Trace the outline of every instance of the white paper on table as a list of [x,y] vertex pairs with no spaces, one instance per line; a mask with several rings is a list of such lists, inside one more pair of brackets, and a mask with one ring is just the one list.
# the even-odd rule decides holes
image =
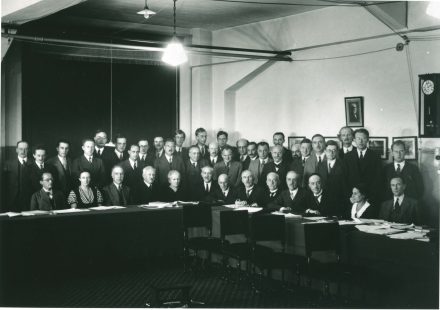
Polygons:
[[176,201],[177,204],[184,205],[198,205],[199,203],[200,202],[192,201]]
[[264,208],[256,207],[237,207],[239,208],[234,209],[238,211],[239,210],[247,210],[249,214],[250,213],[254,213],[262,210]]
[[228,205],[223,205],[224,207],[231,208],[236,208],[236,205],[234,204],[226,204]]
[[69,209],[56,210],[52,211],[52,212],[56,214],[75,213],[84,212],[88,212],[91,210],[87,209],[79,209],[71,208]]
[[21,215],[26,216],[43,215],[47,215],[51,213],[52,211],[37,210],[34,210],[30,211],[23,211],[22,210]]
[[172,207],[172,204],[168,202],[163,202],[158,201],[154,202],[151,202],[147,205],[150,207],[164,208],[165,207]]
[[277,215],[283,215],[287,218],[302,218],[302,215],[290,213],[284,213],[279,211],[275,211],[273,212],[272,213],[272,214]]
[[403,232],[402,230],[389,227],[390,226],[385,224],[383,225],[373,225],[375,226],[369,225],[356,225],[355,227],[359,230],[363,232],[381,235],[388,235]]
[[411,231],[407,231],[405,232],[393,234],[387,237],[394,239],[422,239],[426,238],[425,234],[420,232]]
[[14,217],[23,215],[21,213],[13,212],[6,212],[4,213],[0,213],[0,216],[3,216]]
[[363,224],[358,221],[352,220],[354,221],[348,220],[340,220],[338,221],[339,225],[360,225]]
[[303,217],[304,219],[316,221],[325,219],[327,217],[320,216],[316,216],[318,217]]
[[381,219],[371,219],[359,218],[358,220],[363,223],[366,224],[371,224],[369,223],[376,224],[381,224],[386,222],[385,220]]
[[127,207],[119,206],[113,206],[112,209],[124,209]]
[[91,207],[88,209],[93,210],[110,210],[114,208],[116,206],[98,206],[96,207]]

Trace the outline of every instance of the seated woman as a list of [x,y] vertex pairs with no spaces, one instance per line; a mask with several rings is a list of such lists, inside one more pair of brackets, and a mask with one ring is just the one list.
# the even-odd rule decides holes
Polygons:
[[349,201],[353,204],[352,206],[349,218],[355,219],[356,218],[377,218],[376,209],[367,201],[366,186],[363,184],[359,184],[354,187],[352,191],[352,195]]
[[91,187],[90,184],[91,180],[91,176],[90,172],[86,170],[82,170],[79,176],[80,186],[71,190],[67,200],[68,204],[72,208],[86,208],[100,206],[103,204],[103,198],[101,192],[95,187]]
[[187,197],[186,192],[182,186],[181,185],[181,177],[180,173],[176,170],[170,170],[168,174],[168,180],[169,186],[167,186],[163,189],[162,196],[162,200],[165,202],[183,201],[187,200]]

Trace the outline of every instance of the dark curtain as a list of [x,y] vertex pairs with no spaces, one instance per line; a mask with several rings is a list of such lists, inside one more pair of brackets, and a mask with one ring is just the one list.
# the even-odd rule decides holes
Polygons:
[[[118,133],[125,134],[128,144],[135,143],[141,137],[147,138],[152,146],[153,136],[160,135],[170,137],[176,128],[177,119],[176,78],[176,70],[167,66],[133,63],[115,60],[96,60],[60,57],[55,55],[37,53],[28,51],[23,54],[23,138],[29,141],[31,145],[44,144],[48,150],[48,157],[56,154],[56,142],[61,138],[71,140],[71,156],[75,157],[82,153],[81,140],[87,137],[93,137],[96,129],[100,128],[106,131],[110,140],[111,118],[113,128],[113,138]],[[111,117],[111,97],[113,101],[112,118]]]

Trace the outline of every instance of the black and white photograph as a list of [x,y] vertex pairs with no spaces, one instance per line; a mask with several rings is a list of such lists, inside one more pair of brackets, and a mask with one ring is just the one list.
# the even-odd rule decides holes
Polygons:
[[206,309],[439,309],[439,288],[440,128],[440,1],[256,0],[2,0],[0,151],[0,308],[61,309],[199,308]]

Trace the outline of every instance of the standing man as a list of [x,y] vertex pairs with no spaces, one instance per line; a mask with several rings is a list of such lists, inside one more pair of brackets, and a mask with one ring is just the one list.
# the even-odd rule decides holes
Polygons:
[[228,144],[227,145],[228,139],[228,133],[222,130],[217,133],[217,141],[219,148],[220,153],[222,153],[222,152],[225,147],[227,147],[231,149],[233,153],[233,159],[234,161],[238,161],[237,157],[238,157],[236,148]]
[[290,151],[286,148],[283,146],[285,141],[285,138],[284,133],[280,132],[276,132],[273,136],[273,145],[279,145],[282,147],[283,151],[282,150],[283,153],[282,158],[283,156],[283,161],[287,164],[289,164],[290,163],[292,159],[292,155]]
[[[126,137],[120,134],[119,133],[116,137],[116,145],[114,150],[113,151],[103,155],[102,158],[104,162],[106,170],[107,171],[111,171],[111,170],[115,165],[119,164],[125,160],[128,159],[128,154],[126,151],[127,141]],[[110,181],[110,176],[108,176],[107,180]]]
[[3,206],[1,211],[8,211],[19,212],[29,210],[29,203],[31,195],[30,172],[31,161],[28,157],[29,144],[25,141],[19,141],[16,145],[16,157],[5,162],[4,173],[6,202],[6,206]]
[[269,146],[267,142],[259,142],[257,146],[258,158],[259,159],[253,160],[251,161],[249,165],[249,170],[252,174],[254,183],[258,184],[260,178],[263,171],[265,165],[273,160],[269,158]]
[[326,146],[324,137],[320,134],[315,134],[312,138],[312,145],[313,151],[310,157],[305,161],[304,170],[304,186],[311,175],[318,172],[325,159],[325,153],[324,151]]
[[196,146],[191,146],[189,150],[189,158],[185,162],[185,170],[186,174],[185,176],[186,184],[188,188],[190,193],[191,193],[198,187],[201,182],[201,178],[202,168],[209,165],[206,159],[200,157],[200,149]]
[[353,129],[349,127],[346,126],[341,128],[339,132],[338,137],[342,143],[342,147],[339,151],[339,158],[343,159],[344,155],[347,153],[352,151],[356,149],[353,145],[354,133]]
[[223,161],[215,164],[214,169],[214,179],[217,180],[217,177],[221,174],[227,174],[229,179],[232,186],[238,186],[240,183],[240,178],[242,170],[242,166],[240,162],[232,161],[232,149],[225,147],[222,152]]
[[221,156],[219,156],[219,148],[217,142],[210,142],[209,145],[208,149],[209,151],[209,165],[212,167],[214,167],[216,163],[221,162],[222,160]]
[[351,195],[351,189],[360,183],[364,183],[366,185],[367,193],[367,197],[369,197],[372,205],[379,205],[382,192],[382,180],[381,176],[382,164],[379,154],[376,153],[368,148],[369,132],[363,128],[355,130],[354,135],[357,149],[344,155],[343,165],[344,169],[344,190],[347,200]]
[[41,210],[48,211],[55,210],[66,209],[66,199],[62,192],[53,188],[53,175],[49,172],[43,172],[40,176],[40,181],[41,189],[33,194],[31,198],[30,207],[31,210]]
[[132,144],[128,152],[129,158],[119,164],[124,171],[124,184],[128,186],[128,187],[132,189],[136,187],[140,183],[142,179],[142,171],[143,167],[139,164],[139,146],[135,144]]
[[288,163],[285,162],[283,158],[283,147],[280,145],[274,145],[272,148],[271,153],[273,161],[266,164],[263,169],[261,176],[261,181],[265,180],[270,172],[276,173],[279,177],[280,184],[279,185],[280,189],[284,189],[287,188],[286,181],[286,175],[288,171]]
[[207,133],[205,129],[203,128],[197,128],[195,132],[196,140],[197,141],[195,145],[199,147],[202,159],[203,158],[208,159],[209,155],[208,147],[206,144],[207,137]]
[[123,206],[127,205],[131,203],[131,193],[130,188],[123,184],[124,176],[124,172],[122,168],[118,165],[113,167],[111,174],[112,179],[112,183],[104,187],[103,191],[104,197],[104,201],[105,205],[110,206]]
[[164,138],[160,136],[156,136],[153,141],[155,150],[154,159],[155,160],[163,156],[164,148]]
[[258,159],[258,153],[257,149],[258,149],[257,143],[253,142],[249,142],[247,149],[247,153],[250,159],[250,161]]
[[139,163],[142,168],[147,166],[151,166],[154,164],[155,156],[154,152],[148,152],[149,150],[149,144],[147,139],[141,139],[138,141],[139,151]]
[[78,181],[81,171],[86,170],[90,171],[91,179],[91,185],[96,186],[100,189],[102,189],[107,179],[106,176],[104,164],[102,160],[93,156],[95,148],[94,141],[91,139],[83,139],[82,145],[83,155],[75,159],[72,164],[72,174],[74,179]]
[[114,149],[113,147],[106,146],[106,145],[108,141],[106,132],[101,129],[97,129],[99,130],[96,130],[94,138],[95,146],[94,156],[98,158],[102,158],[110,155]]
[[188,159],[188,148],[184,147],[183,146],[184,142],[186,138],[186,135],[184,131],[180,129],[179,129],[175,131],[174,139],[176,143],[176,155],[177,155],[181,156],[184,161],[187,159]]
[[53,175],[51,177],[52,179],[54,174],[50,165],[45,165],[46,153],[46,149],[41,145],[35,147],[33,153],[34,160],[30,167],[30,176],[31,188],[32,194],[41,189],[41,184],[40,182],[41,178],[41,173],[45,172],[49,172]]
[[66,198],[69,196],[70,191],[73,187],[72,172],[72,161],[68,155],[70,148],[70,143],[66,140],[58,140],[56,149],[57,151],[57,156],[50,158],[46,163],[51,166],[53,171],[55,172],[54,179],[54,187],[62,191]]
[[309,139],[305,138],[301,141],[300,146],[300,157],[298,158],[293,157],[292,162],[291,162],[289,167],[289,171],[293,171],[297,172],[300,176],[300,184],[304,184],[303,180],[304,168],[305,164],[307,160],[310,156],[312,148],[312,141]]
[[179,177],[185,175],[185,165],[182,158],[179,156],[174,155],[175,149],[175,143],[173,139],[167,139],[164,146],[164,155],[156,159],[154,165],[157,174],[159,185],[168,185],[168,172],[171,170],[177,170],[179,173]]
[[247,170],[249,166],[250,162],[250,158],[248,155],[247,150],[249,142],[247,139],[239,139],[236,143],[238,156],[236,160],[241,162],[244,170]]

